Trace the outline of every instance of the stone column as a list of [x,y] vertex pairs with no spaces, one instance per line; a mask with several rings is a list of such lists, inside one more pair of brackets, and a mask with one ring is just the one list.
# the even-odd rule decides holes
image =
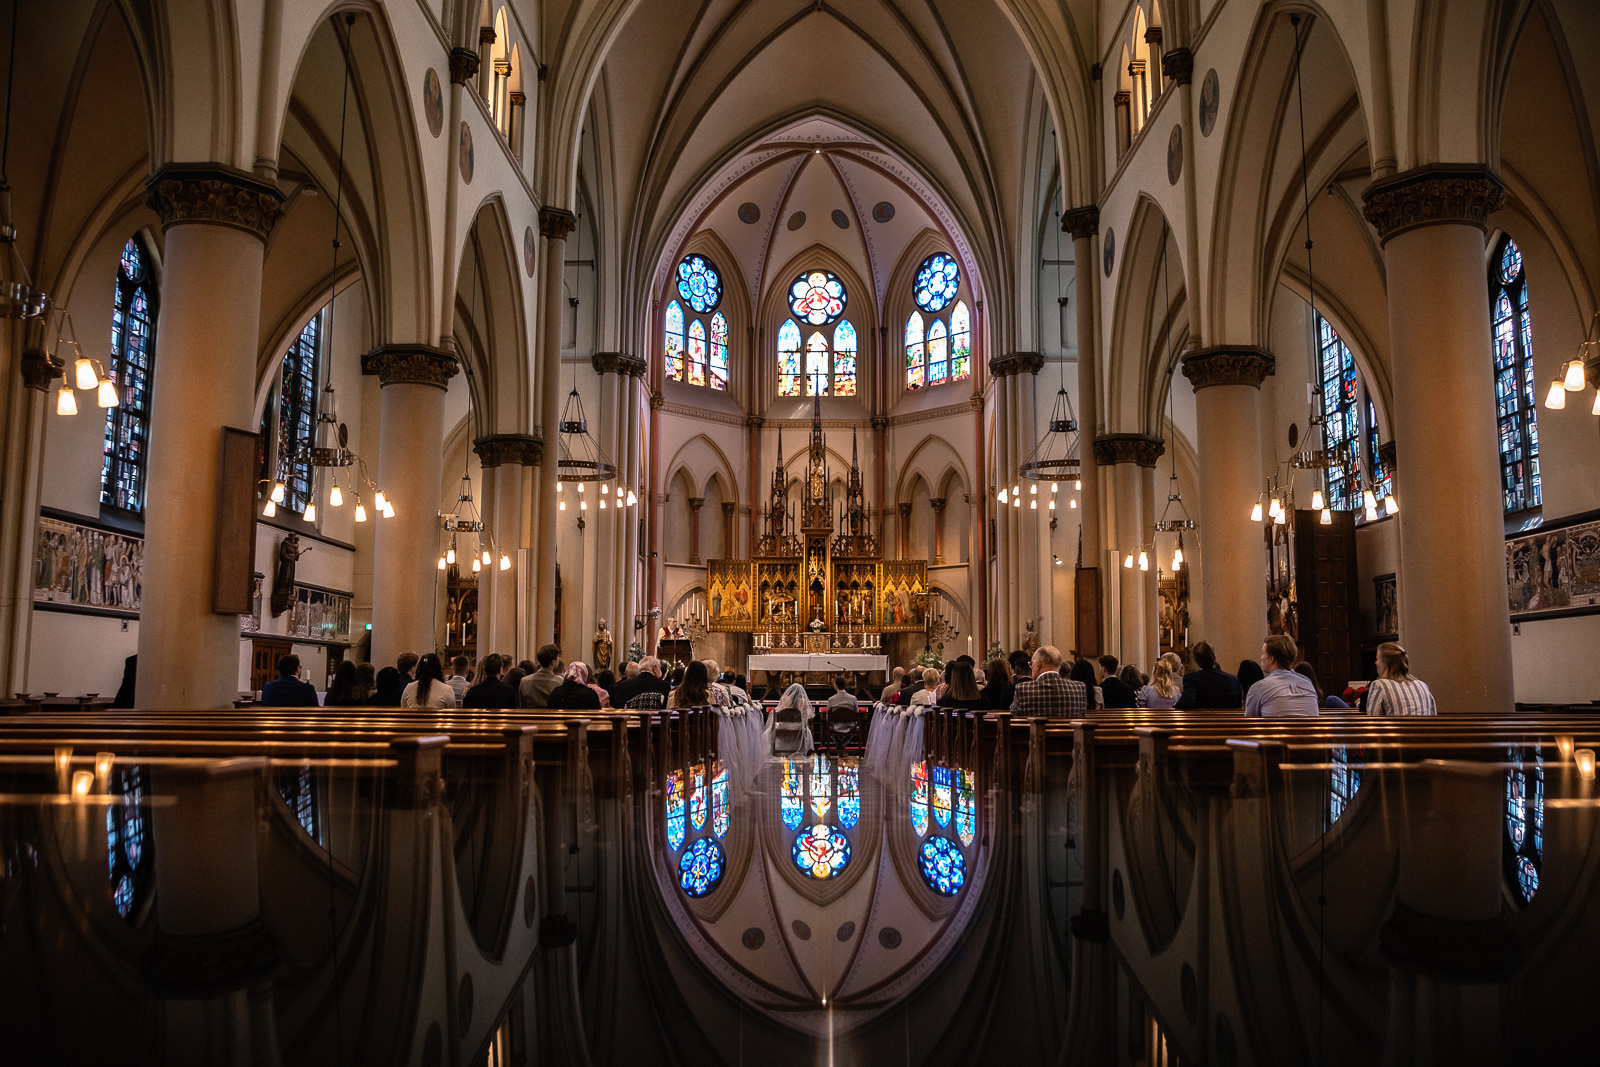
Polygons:
[[372,661],[378,667],[392,665],[401,651],[428,652],[436,646],[435,617],[437,571],[436,562],[440,544],[440,490],[443,474],[442,446],[445,391],[459,365],[453,353],[421,345],[380,347],[363,358],[363,373],[378,375],[381,386],[378,479],[397,514],[392,520],[375,516]]
[[765,421],[761,416],[751,415],[746,417],[745,423],[749,442],[748,449],[749,461],[748,482],[752,503],[750,511],[749,540],[752,554],[761,534],[760,523],[761,508],[760,503],[760,494],[764,483],[761,474],[761,431]]
[[1264,628],[1264,563],[1260,526],[1250,520],[1251,509],[1262,489],[1259,388],[1265,377],[1274,373],[1273,356],[1256,348],[1217,347],[1190,351],[1182,360],[1182,371],[1195,391],[1198,457],[1206,476],[1197,511],[1198,527],[1196,539],[1205,545],[1198,572],[1198,594],[1192,607],[1191,636],[1208,641],[1217,650],[1219,663],[1234,664],[1258,651]]
[[618,352],[599,352],[592,356],[591,363],[601,383],[601,417],[594,428],[595,435],[616,467],[617,473],[611,484],[616,496],[606,493],[598,495],[601,501],[610,500],[608,509],[594,513],[599,521],[595,578],[595,619],[606,619],[615,629],[616,621],[623,613],[625,563],[624,559],[630,513],[624,505],[626,489],[633,484],[629,478],[629,438],[633,416],[633,370],[642,368],[641,362],[629,354]]
[[[50,389],[65,369],[48,358],[42,343],[43,322],[36,320],[25,325],[15,324],[0,334],[21,345],[20,368],[23,389],[0,387],[0,400],[8,417],[5,430],[0,432],[0,558],[9,562],[0,574],[0,694],[29,690],[27,675],[33,611],[32,595],[39,499],[43,476],[42,458]],[[12,365],[2,358],[0,364]]]
[[221,430],[226,426],[254,430],[255,355],[259,344],[260,293],[265,241],[282,212],[282,194],[245,173],[217,165],[163,167],[149,182],[148,203],[159,214],[165,236],[162,300],[157,344],[148,471],[137,705],[170,708],[228,707],[238,694],[239,628],[237,615],[213,613],[213,557],[219,546],[218,511]]
[[[522,580],[517,570],[528,563],[518,550],[523,542],[523,468],[538,466],[542,460],[543,442],[538,436],[519,434],[496,434],[479,438],[473,443],[484,474],[482,516],[498,554],[479,581],[479,656],[492,652],[520,653],[517,591]],[[513,570],[500,571],[499,552],[512,558]]]
[[909,554],[910,520],[913,508],[913,503],[908,501],[898,503],[898,510],[900,519],[898,533],[898,556],[899,560],[905,560]]
[[[1025,622],[1038,616],[1039,592],[1036,557],[1038,513],[1009,499],[999,510],[999,602],[998,638],[1007,649],[1020,647]],[[1023,497],[1029,495],[1019,470],[1036,441],[1033,433],[1034,377],[1043,366],[1044,356],[1037,352],[1013,352],[989,360],[989,370],[996,380],[996,394],[1000,401],[996,421],[996,453],[1003,458],[999,475],[1008,494],[1021,485]]]
[[934,516],[934,539],[933,564],[944,564],[944,517],[946,502],[946,498],[931,498],[930,503]]
[[736,515],[738,506],[736,502],[728,501],[722,503],[723,521],[724,556],[728,558],[737,558],[741,556],[736,540]]
[[576,227],[576,215],[562,208],[541,207],[539,217],[543,248],[543,288],[540,309],[541,324],[539,360],[540,420],[551,451],[551,462],[545,463],[538,492],[544,505],[538,509],[538,529],[532,545],[536,566],[532,645],[536,647],[553,642],[556,622],[555,613],[556,530],[555,485],[558,479],[560,410],[563,396],[560,383],[561,355],[561,318],[564,305],[562,284],[565,240]]
[[690,564],[701,564],[699,549],[699,527],[701,510],[705,501],[700,497],[692,497],[687,500],[690,510]]
[[613,664],[620,665],[633,638],[632,619],[639,610],[642,593],[638,564],[640,549],[640,519],[646,508],[646,496],[642,467],[641,386],[647,371],[644,359],[619,353],[621,401],[625,430],[619,455],[615,457],[626,490],[634,490],[636,503],[625,511],[619,547],[616,617],[608,619],[617,638],[617,653]]
[[1482,273],[1487,217],[1503,201],[1504,185],[1484,167],[1436,165],[1409,171],[1371,186],[1365,194],[1366,216],[1378,229],[1385,255],[1395,409],[1395,445],[1408,455],[1406,491],[1398,517],[1401,554],[1400,599],[1407,606],[1402,637],[1414,669],[1431,684],[1442,711],[1502,713],[1512,710],[1514,700],[1509,619],[1507,605],[1501,473],[1495,433],[1496,407],[1488,359],[1491,347],[1488,296]]
[[1101,632],[1075,635],[1080,650],[1103,648],[1106,641],[1103,599],[1111,576],[1106,572],[1099,464],[1093,448],[1082,444],[1093,440],[1099,424],[1098,369],[1099,357],[1096,238],[1098,230],[1098,209],[1092,206],[1064,212],[1062,225],[1073,238],[1075,293],[1078,299],[1077,328],[1079,451],[1082,490],[1078,493],[1083,565],[1099,569],[1102,593]]
[[[1153,603],[1149,602],[1147,581],[1136,565],[1141,546],[1151,551],[1149,528],[1155,517],[1144,515],[1142,468],[1152,468],[1165,449],[1160,438],[1139,434],[1108,434],[1096,438],[1093,446],[1100,466],[1113,466],[1116,564],[1114,575],[1107,578],[1116,586],[1120,613],[1119,637],[1115,654],[1121,659],[1137,662],[1153,637]],[[1122,565],[1129,554],[1134,558],[1132,569]]]

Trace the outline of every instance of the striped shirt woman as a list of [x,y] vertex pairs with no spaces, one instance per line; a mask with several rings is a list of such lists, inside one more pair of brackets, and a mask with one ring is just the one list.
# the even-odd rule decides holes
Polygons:
[[1365,713],[1372,716],[1437,715],[1434,697],[1426,684],[1410,674],[1407,655],[1404,649],[1395,642],[1385,642],[1376,649],[1380,677],[1369,686],[1365,698]]

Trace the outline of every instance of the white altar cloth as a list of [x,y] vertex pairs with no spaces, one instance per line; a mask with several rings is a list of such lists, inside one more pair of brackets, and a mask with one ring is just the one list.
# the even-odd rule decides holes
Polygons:
[[747,672],[761,671],[888,671],[888,657],[884,655],[841,653],[792,653],[751,655],[748,659]]

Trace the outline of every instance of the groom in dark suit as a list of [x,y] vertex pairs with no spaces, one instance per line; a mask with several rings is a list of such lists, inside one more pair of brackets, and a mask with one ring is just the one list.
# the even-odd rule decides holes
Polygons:
[[1087,708],[1087,688],[1083,683],[1066,678],[1059,672],[1064,659],[1058,648],[1046,645],[1036,650],[1031,659],[1031,679],[1021,680],[1017,683],[1011,709],[1014,716],[1039,717],[1067,717],[1085,715]]

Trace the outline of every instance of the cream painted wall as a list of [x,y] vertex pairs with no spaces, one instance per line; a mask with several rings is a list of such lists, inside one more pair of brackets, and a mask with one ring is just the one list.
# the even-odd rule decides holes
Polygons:
[[56,692],[64,696],[77,696],[92,692],[108,697],[115,695],[121,683],[125,657],[137,653],[138,621],[35,609],[32,624],[33,653],[29,667],[27,687],[30,693]]

